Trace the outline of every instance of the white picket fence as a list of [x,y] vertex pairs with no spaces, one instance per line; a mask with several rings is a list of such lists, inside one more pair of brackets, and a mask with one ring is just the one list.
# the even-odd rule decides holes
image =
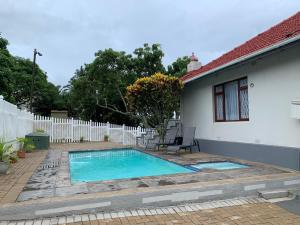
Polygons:
[[34,115],[26,111],[18,109],[17,106],[5,101],[1,95],[0,98],[0,139],[3,139],[7,142],[13,141],[18,137],[23,137],[27,134],[39,129],[43,130],[50,135],[50,142],[57,143],[80,142],[82,138],[85,141],[104,141],[104,135],[108,135],[111,142],[121,143],[125,145],[136,145],[136,138],[146,133],[146,130],[140,127],[133,127],[113,124],[71,119],[63,119]]
[[8,102],[3,99],[3,96],[0,96],[0,138],[5,140],[7,142],[13,141],[14,140],[18,137],[23,137],[27,134],[33,131],[33,121],[34,115],[26,111],[18,109],[17,106],[12,104]]
[[119,125],[107,123],[94,122],[90,121],[85,121],[72,119],[68,119],[56,118],[40,116],[36,115],[34,118],[34,129],[35,131],[40,129],[43,130],[50,135],[50,142],[55,143],[81,142],[81,140],[86,141],[104,141],[104,136],[108,134],[109,141],[117,143],[121,143],[125,145],[136,145],[136,138],[147,132],[146,130],[140,127],[131,127],[123,125]]

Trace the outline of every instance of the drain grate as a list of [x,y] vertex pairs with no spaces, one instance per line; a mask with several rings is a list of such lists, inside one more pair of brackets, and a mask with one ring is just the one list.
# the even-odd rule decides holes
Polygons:
[[58,160],[56,161],[52,161],[44,163],[41,165],[40,165],[38,169],[41,170],[53,168],[56,168],[60,166],[60,161]]

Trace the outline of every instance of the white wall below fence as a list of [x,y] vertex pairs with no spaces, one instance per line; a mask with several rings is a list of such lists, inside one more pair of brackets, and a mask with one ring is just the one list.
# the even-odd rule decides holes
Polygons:
[[8,142],[13,141],[18,137],[23,137],[27,134],[33,131],[33,114],[29,113],[29,112],[18,109],[17,106],[10,103],[4,100],[2,96],[0,96],[0,139],[4,139],[4,141]]

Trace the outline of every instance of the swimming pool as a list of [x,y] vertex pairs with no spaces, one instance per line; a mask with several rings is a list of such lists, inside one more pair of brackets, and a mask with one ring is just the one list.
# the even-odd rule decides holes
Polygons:
[[222,170],[235,169],[248,168],[249,166],[238,163],[228,162],[208,162],[206,163],[200,163],[195,165],[191,165],[191,167],[198,169],[211,169]]
[[190,173],[194,171],[179,165],[133,149],[123,149],[121,150],[110,150],[75,152],[69,152],[70,171],[71,181],[74,182],[87,182],[120,179],[135,178],[145,176],[153,176],[183,173]]

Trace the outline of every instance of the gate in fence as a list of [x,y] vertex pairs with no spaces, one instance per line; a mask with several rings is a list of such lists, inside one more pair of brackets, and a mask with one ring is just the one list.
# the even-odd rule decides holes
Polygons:
[[104,136],[108,135],[110,141],[112,142],[121,143],[125,145],[136,145],[136,138],[146,133],[146,129],[139,127],[132,127],[123,125],[119,125],[107,123],[94,122],[90,121],[85,121],[72,119],[68,119],[56,118],[40,116],[36,115],[34,118],[34,130],[43,130],[50,135],[50,142],[54,143],[65,142],[80,142],[81,140],[86,141],[104,141]]

